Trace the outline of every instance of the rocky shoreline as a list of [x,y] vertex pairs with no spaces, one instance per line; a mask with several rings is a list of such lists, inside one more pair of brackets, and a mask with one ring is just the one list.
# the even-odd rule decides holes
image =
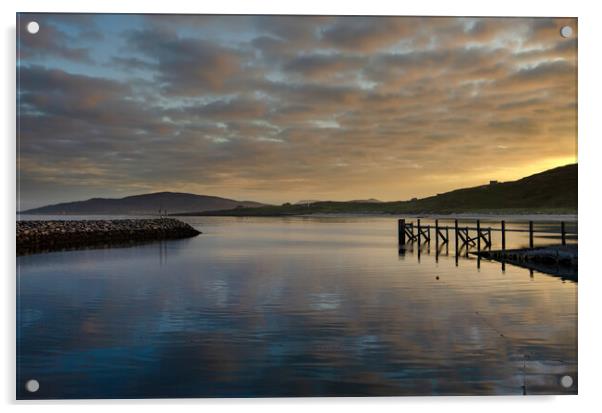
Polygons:
[[161,218],[157,219],[138,219],[59,221],[17,221],[16,238],[16,245],[17,255],[34,252],[58,250],[99,245],[112,245],[134,243],[159,240],[175,239],[193,237],[201,233],[188,224],[173,218]]

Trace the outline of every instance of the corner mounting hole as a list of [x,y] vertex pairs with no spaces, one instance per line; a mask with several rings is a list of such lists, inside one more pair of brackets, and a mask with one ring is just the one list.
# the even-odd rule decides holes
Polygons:
[[573,33],[573,29],[569,26],[563,26],[560,31],[560,33],[562,37],[567,38],[571,37]]
[[25,385],[26,390],[31,393],[34,393],[38,391],[40,386],[38,381],[34,379],[31,379],[27,381]]
[[26,27],[27,31],[31,34],[37,34],[40,28],[39,24],[35,21],[32,21],[28,23]]
[[561,378],[561,385],[565,388],[570,388],[573,384],[573,380],[571,376],[567,375],[566,375]]

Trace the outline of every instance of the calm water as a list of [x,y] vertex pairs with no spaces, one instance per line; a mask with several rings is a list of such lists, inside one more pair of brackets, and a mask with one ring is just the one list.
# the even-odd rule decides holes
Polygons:
[[[186,220],[204,232],[196,238],[123,248],[97,249],[49,253],[18,257],[17,391],[20,398],[85,398],[376,395],[521,394],[576,393],[576,384],[568,390],[559,385],[560,377],[568,373],[577,382],[577,283],[508,265],[503,273],[499,263],[462,258],[456,264],[452,248],[436,257],[435,248],[398,254],[395,218],[219,218],[199,217]],[[24,383],[32,377],[40,381],[40,390],[31,396],[24,391]],[[525,245],[528,241],[526,233],[510,234],[509,247]],[[554,241],[538,237],[537,244]]]

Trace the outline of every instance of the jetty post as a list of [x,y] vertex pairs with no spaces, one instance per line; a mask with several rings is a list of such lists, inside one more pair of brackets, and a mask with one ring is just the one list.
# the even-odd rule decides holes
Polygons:
[[481,248],[481,235],[480,220],[478,220],[476,221],[477,229],[477,251],[480,252]]
[[565,223],[563,220],[561,223],[561,242],[564,247],[566,244],[566,238]]
[[534,237],[533,230],[533,221],[529,221],[529,248],[533,248],[534,246],[533,235]]
[[418,234],[417,232],[418,240],[418,246],[420,250],[421,240],[421,226],[420,219],[417,219],[417,226]]
[[458,230],[458,221],[456,218],[454,224],[455,228],[455,232],[454,230],[455,236],[455,253],[457,257],[458,255],[458,243],[459,239]]
[[405,245],[405,219],[398,219],[398,244],[401,245]]
[[438,221],[436,218],[435,223],[435,234],[436,240],[435,244],[436,258],[436,262],[438,262],[439,254],[439,230]]
[[506,247],[506,239],[505,235],[506,231],[505,226],[505,222],[503,219],[501,222],[501,226],[502,250],[505,251]]

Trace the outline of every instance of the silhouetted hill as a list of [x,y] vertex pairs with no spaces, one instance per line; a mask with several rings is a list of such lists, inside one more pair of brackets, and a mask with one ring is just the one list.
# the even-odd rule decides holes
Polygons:
[[439,210],[452,211],[465,208],[475,210],[521,209],[528,210],[560,210],[565,209],[577,212],[578,188],[578,171],[577,164],[571,164],[542,172],[514,181],[492,184],[469,188],[461,189],[418,200],[412,203],[427,211],[432,210]]
[[578,168],[576,163],[549,170],[514,181],[498,183],[456,190],[421,199],[407,201],[385,202],[318,202],[307,205],[264,206],[257,208],[238,208],[234,210],[211,211],[200,213],[190,213],[185,215],[261,216],[296,215],[322,213],[355,213],[378,214],[429,213],[459,213],[470,212],[497,213],[577,213]]
[[348,201],[348,202],[353,203],[381,203],[383,202],[377,199],[371,198],[370,199],[366,199],[362,200],[361,199]]
[[248,201],[238,201],[220,197],[171,192],[159,192],[120,198],[93,198],[88,200],[56,204],[28,210],[21,213],[34,214],[79,214],[88,215],[107,214],[116,215],[139,214],[157,214],[160,208],[170,213],[176,213],[190,211],[203,211],[220,210],[241,207],[251,208],[266,205],[260,203]]

